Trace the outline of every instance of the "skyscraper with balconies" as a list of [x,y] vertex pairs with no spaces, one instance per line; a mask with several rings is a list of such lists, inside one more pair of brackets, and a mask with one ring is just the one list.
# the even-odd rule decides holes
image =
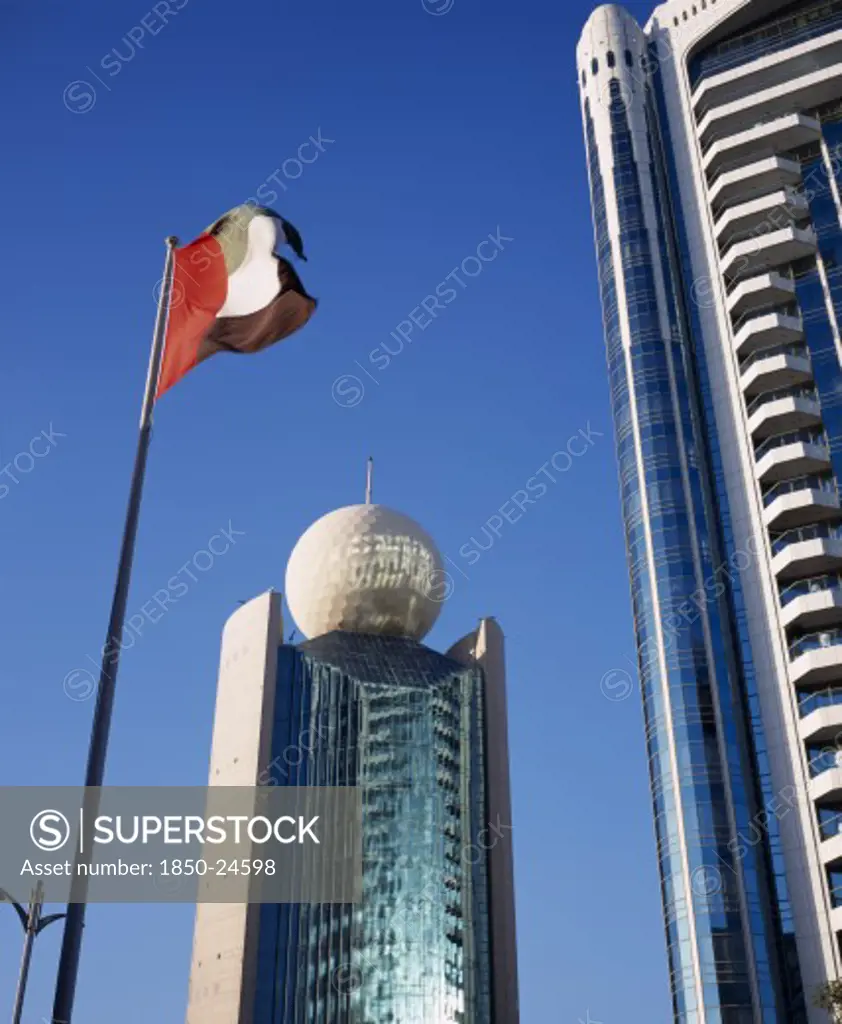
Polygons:
[[356,904],[201,904],[197,909],[187,1020],[196,1024],[519,1024],[503,635],[494,619],[486,619],[443,654],[420,643],[436,621],[446,589],[440,556],[428,535],[408,517],[369,502],[334,511],[316,522],[301,538],[287,566],[286,596],[297,625],[310,639],[296,645],[283,642],[280,595],[269,591],[242,606],[226,623],[223,639],[210,771],[210,786],[354,786],[362,790],[362,900]]
[[584,29],[577,53],[577,81],[582,105],[638,655],[675,1020],[689,1024],[760,1024],[827,1021],[812,1001],[820,985],[842,974],[842,512],[839,493],[842,459],[842,6],[841,0],[673,0],[658,7],[644,29],[620,5],[598,7]]

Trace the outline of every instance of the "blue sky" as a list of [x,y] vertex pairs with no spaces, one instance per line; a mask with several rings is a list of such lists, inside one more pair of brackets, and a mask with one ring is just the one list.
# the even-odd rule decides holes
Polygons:
[[[459,0],[437,17],[415,0],[282,4],[274,0],[172,0],[166,25],[147,2],[5,5],[0,73],[5,102],[5,363],[0,435],[3,552],[0,783],[75,784],[82,780],[92,708],[71,673],[89,668],[104,636],[166,234],[188,238],[263,185],[279,193],[274,206],[300,228],[311,256],[301,275],[321,307],[306,331],[254,359],[217,358],[167,395],[158,409],[130,607],[133,615],[228,524],[243,534],[154,625],[147,622],[121,667],[108,776],[112,784],[202,784],[206,777],[221,627],[238,602],[282,582],[287,556],[306,526],[330,509],[362,500],[366,456],[376,457],[375,498],[419,519],[454,563],[455,589],[429,642],[442,650],[484,615],[495,614],[507,632],[522,1014],[524,1024],[647,1024],[668,1019],[667,978],[638,693],[623,701],[633,645],[574,63],[575,42],[592,5],[584,0]],[[77,1024],[167,1024],[184,1020],[193,913],[189,906],[93,906],[89,913],[76,1015]],[[49,1018],[60,928],[39,939],[25,1022]],[[392,332],[456,269],[456,296],[398,351]],[[20,944],[15,916],[0,913],[0,1005],[11,1004]],[[510,500],[543,468],[546,492],[516,518]],[[497,232],[508,239],[476,274],[476,247]],[[581,430],[591,439],[574,459],[558,455]],[[34,437],[53,432],[45,457],[27,458]],[[473,539],[488,547],[472,565],[463,553]]]

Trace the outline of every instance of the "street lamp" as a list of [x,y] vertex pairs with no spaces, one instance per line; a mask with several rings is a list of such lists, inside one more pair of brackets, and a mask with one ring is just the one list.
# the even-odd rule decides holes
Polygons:
[[28,911],[7,892],[0,888],[0,900],[11,904],[19,917],[25,934],[25,939],[12,1018],[12,1024],[21,1024],[25,994],[35,937],[50,924],[67,916],[62,913],[41,916],[44,892],[42,883],[39,881],[32,893]]

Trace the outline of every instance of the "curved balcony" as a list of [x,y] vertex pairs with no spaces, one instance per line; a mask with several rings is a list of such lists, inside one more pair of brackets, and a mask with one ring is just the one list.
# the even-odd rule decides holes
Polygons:
[[749,129],[758,122],[788,113],[795,109],[814,109],[837,98],[842,84],[842,63],[835,62],[770,87],[710,108],[698,124],[698,135],[703,145],[711,144],[717,140]]
[[739,317],[778,305],[785,305],[795,299],[795,280],[776,271],[772,271],[745,280],[729,293],[727,300],[727,308],[732,317]]
[[799,732],[802,739],[814,745],[828,743],[842,736],[842,688],[836,687],[803,696],[799,701]]
[[780,594],[781,610],[781,621],[785,628],[796,626],[802,630],[817,630],[834,627],[842,624],[842,573],[832,573],[799,580],[785,587]]
[[788,157],[777,155],[765,157],[735,169],[722,173],[708,190],[710,203],[716,209],[721,209],[727,204],[745,203],[757,198],[764,194],[786,186],[796,186],[801,180],[801,167],[799,162]]
[[755,470],[756,477],[764,485],[787,479],[810,474],[831,471],[830,453],[826,437],[821,430],[804,430],[772,436],[758,446],[755,452],[756,465]]
[[715,231],[718,244],[723,247],[743,241],[776,225],[780,227],[797,222],[802,223],[810,219],[810,210],[806,196],[789,187],[787,187],[737,206],[728,208],[718,219],[715,226]]
[[746,394],[752,395],[765,390],[776,390],[807,383],[812,380],[812,366],[808,348],[803,344],[791,343],[756,350],[752,352],[741,366],[741,386]]
[[808,786],[810,798],[815,802],[839,798],[842,794],[842,767],[829,767],[823,770],[814,771],[812,761],[810,771],[811,776]]
[[786,265],[813,254],[817,251],[817,238],[813,229],[790,226],[731,245],[721,259],[722,272],[729,282],[736,282],[746,277],[755,275],[763,271]]
[[773,573],[782,582],[804,576],[813,576],[842,570],[842,527],[824,523],[797,528],[774,536],[771,541]]
[[842,835],[838,834],[830,838],[825,839],[820,846],[819,851],[823,864],[827,866],[833,865],[838,866],[842,859]]
[[809,427],[815,427],[821,424],[821,408],[818,395],[814,388],[798,387],[763,393],[753,400],[748,407],[748,428],[752,436],[758,439],[777,434]]
[[839,517],[840,503],[835,477],[811,475],[778,482],[768,489],[763,495],[764,512],[763,517],[767,528],[781,530]]
[[769,155],[786,152],[821,137],[821,124],[816,119],[800,113],[792,113],[766,121],[715,142],[708,150],[704,158],[704,166],[707,173],[712,174],[750,160],[760,155]]
[[708,74],[696,84],[692,94],[692,100],[695,112],[699,118],[712,106],[735,100],[835,62],[839,57],[842,13],[828,14],[821,18],[804,18],[800,10],[794,7],[786,18],[778,18],[778,31],[771,39],[760,34],[752,41],[749,49],[724,50],[717,56],[706,60]]
[[772,311],[749,317],[741,321],[735,326],[734,341],[735,349],[741,359],[759,350],[781,346],[803,344],[804,338],[804,324],[801,315],[780,311]]
[[[790,678],[792,683],[801,687],[818,685],[835,681],[842,680],[842,629],[834,628],[829,630],[811,633],[801,637],[790,645]],[[840,752],[840,764],[842,764],[842,752]]]

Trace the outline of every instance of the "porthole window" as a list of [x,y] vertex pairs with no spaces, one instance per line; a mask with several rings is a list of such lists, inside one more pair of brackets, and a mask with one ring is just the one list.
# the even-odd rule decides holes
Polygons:
[[607,63],[608,67],[612,69],[616,67],[616,60],[614,52],[609,50],[607,53]]
[[632,52],[626,48],[625,53],[625,59],[626,65],[631,69],[634,65]]
[[592,74],[595,76],[598,74],[599,68],[598,59],[594,58],[591,65]]
[[674,26],[677,27],[679,26],[679,21],[678,17],[674,17]]
[[687,21],[688,19],[688,15],[687,11],[683,11],[685,12],[682,12],[682,17],[684,21]]
[[698,12],[696,6],[693,6],[692,8],[692,12],[693,16],[696,16]]
[[584,69],[583,68],[581,76],[582,86],[585,87],[586,85],[586,73]]

